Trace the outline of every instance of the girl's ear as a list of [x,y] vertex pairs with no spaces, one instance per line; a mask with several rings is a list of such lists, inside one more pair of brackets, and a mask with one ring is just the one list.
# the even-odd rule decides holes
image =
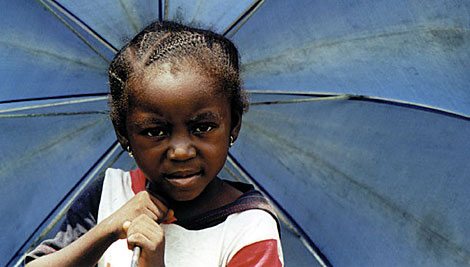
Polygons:
[[234,112],[234,114],[232,114],[231,131],[231,136],[233,136],[234,141],[237,139],[239,132],[241,128],[242,118],[242,114],[238,112]]

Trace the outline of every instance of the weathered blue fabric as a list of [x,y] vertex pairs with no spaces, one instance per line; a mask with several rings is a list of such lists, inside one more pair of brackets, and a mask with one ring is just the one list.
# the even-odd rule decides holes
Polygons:
[[[0,3],[0,183],[1,216],[0,265],[14,265],[82,183],[108,165],[129,169],[134,165],[125,154],[120,156],[113,130],[107,114],[107,66],[114,53],[148,23],[163,17],[229,34],[241,52],[242,72],[247,90],[292,92],[297,94],[251,94],[251,102],[279,101],[310,98],[306,93],[365,95],[383,100],[338,100],[265,105],[253,105],[245,116],[241,134],[231,151],[234,159],[282,206],[334,266],[461,266],[470,263],[470,213],[468,152],[470,148],[470,2],[462,0],[420,1],[347,1],[269,0],[254,9],[260,1],[171,0],[167,1],[105,0],[81,2],[68,0],[44,1],[8,0]],[[317,263],[295,235],[283,225],[283,242],[287,266],[311,266]],[[241,176],[230,163],[220,176]],[[251,17],[242,17],[247,10],[256,10]],[[242,22],[231,28],[240,17]]]

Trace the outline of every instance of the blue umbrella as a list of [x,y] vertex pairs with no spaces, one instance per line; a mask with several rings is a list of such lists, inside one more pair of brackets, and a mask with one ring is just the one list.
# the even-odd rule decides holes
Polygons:
[[408,1],[317,1],[245,0],[241,1],[179,0],[106,0],[81,2],[66,0],[7,0],[2,3],[0,22],[0,87],[0,176],[1,220],[0,265],[20,265],[25,252],[53,233],[70,204],[84,187],[101,175],[108,166],[131,169],[136,166],[119,148],[107,115],[107,65],[116,51],[149,22],[159,19],[173,20],[213,30],[231,38],[240,50],[245,87],[250,94],[251,109],[245,116],[240,138],[231,151],[220,177],[252,182],[269,197],[278,210],[282,224],[282,236],[286,266],[460,266],[470,264],[470,213],[468,152],[470,148],[470,2],[464,0]]

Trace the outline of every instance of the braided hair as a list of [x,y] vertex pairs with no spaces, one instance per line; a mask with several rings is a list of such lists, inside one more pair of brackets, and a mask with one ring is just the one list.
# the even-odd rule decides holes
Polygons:
[[220,92],[226,95],[230,103],[232,116],[243,113],[247,108],[247,99],[241,88],[241,81],[239,73],[239,56],[236,48],[231,41],[220,35],[210,31],[197,29],[172,22],[164,21],[152,23],[139,33],[117,53],[109,67],[109,78],[111,97],[109,102],[111,110],[110,117],[117,131],[123,134],[127,132],[125,122],[129,106],[129,97],[133,86],[129,86],[134,79],[140,79],[146,75],[157,75],[164,70],[163,66],[169,64],[174,68],[181,66],[190,66],[215,82]]

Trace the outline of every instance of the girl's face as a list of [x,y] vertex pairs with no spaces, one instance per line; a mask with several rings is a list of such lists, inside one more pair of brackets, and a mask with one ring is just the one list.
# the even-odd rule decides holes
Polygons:
[[189,68],[184,68],[175,73],[166,72],[150,78],[143,78],[135,88],[131,88],[136,93],[129,99],[130,107],[126,122],[128,140],[138,166],[152,183],[152,187],[171,199],[178,201],[185,201],[195,199],[216,176],[225,163],[231,134],[236,138],[240,127],[240,119],[232,130],[231,112],[229,102],[226,96],[218,92],[210,79],[193,71]]

